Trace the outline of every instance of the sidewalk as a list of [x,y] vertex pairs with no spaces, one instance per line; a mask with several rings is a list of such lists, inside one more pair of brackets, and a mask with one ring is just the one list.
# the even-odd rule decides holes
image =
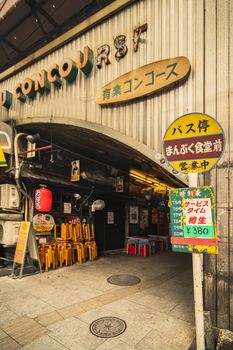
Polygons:
[[[1,277],[0,282],[0,349],[5,350],[23,349],[28,350],[63,350],[67,349],[84,350],[96,349],[101,350],[130,350],[134,349],[155,350],[187,350],[195,336],[192,286],[191,255],[161,252],[151,257],[138,257],[119,254],[101,258],[95,261],[63,268],[15,280],[8,277]],[[90,323],[103,316],[111,316],[118,317],[126,322],[127,326],[125,332],[116,337],[107,339],[94,336],[89,330]],[[113,285],[107,282],[108,276],[126,274],[134,275],[140,278],[141,282],[137,285],[125,287]]]

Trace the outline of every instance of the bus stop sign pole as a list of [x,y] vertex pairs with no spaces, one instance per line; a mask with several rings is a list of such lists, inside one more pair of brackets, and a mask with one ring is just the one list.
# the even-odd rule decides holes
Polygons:
[[[218,161],[224,152],[225,140],[224,131],[217,120],[205,114],[194,112],[182,116],[176,119],[168,128],[163,139],[164,156],[168,162],[176,171],[188,174],[190,188],[197,189],[198,183],[198,173],[202,173],[210,170]],[[191,214],[194,209],[190,207],[191,211],[185,211],[185,224],[187,231],[183,230],[183,220],[181,216],[184,212],[182,207],[180,197],[171,207],[171,211],[175,217],[173,208],[176,206],[176,219],[173,218],[172,236],[171,241],[175,251],[188,252],[192,252],[193,272],[194,301],[196,332],[196,342],[198,350],[205,350],[204,324],[203,305],[203,254],[218,254],[217,243],[217,233],[213,224],[213,219],[214,215],[211,205],[213,198],[204,197],[207,199],[202,212],[206,216],[198,216],[191,218],[199,221],[193,223],[190,216],[187,225],[187,213]],[[195,231],[191,230],[191,227],[200,229]],[[193,199],[200,198],[196,194]],[[196,210],[201,209],[199,204]],[[201,214],[197,210],[196,214]],[[178,226],[179,221],[178,216],[181,220]],[[183,198],[187,198],[184,194]],[[200,226],[204,225],[204,229]],[[190,230],[188,232],[188,225]]]
[[[194,301],[195,316],[196,334],[196,348],[199,350],[205,350],[205,346],[204,325],[203,300],[203,254],[196,253],[192,253],[193,276]],[[198,173],[188,173],[189,181],[189,187],[198,187]]]

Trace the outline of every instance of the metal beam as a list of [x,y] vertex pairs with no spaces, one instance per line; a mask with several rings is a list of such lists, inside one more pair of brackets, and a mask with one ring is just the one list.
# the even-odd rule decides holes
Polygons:
[[0,42],[3,42],[10,47],[15,51],[19,53],[21,53],[21,50],[19,49],[5,38],[6,37],[0,37]]
[[9,55],[8,55],[6,50],[3,44],[1,42],[0,44],[1,50],[2,50],[8,60],[10,60],[10,59]]
[[46,32],[42,23],[39,17],[36,12],[34,14],[37,21],[41,30],[46,37],[48,33]]
[[38,12],[40,12],[42,16],[46,18],[50,23],[53,27],[57,27],[58,25],[56,21],[41,7],[43,5],[41,4],[36,4],[31,0],[25,0],[27,4],[27,5],[31,7],[33,13]]
[[[33,12],[31,9],[27,14],[22,17],[19,21],[15,23],[13,27],[12,27],[5,33],[4,34],[5,38],[6,37],[19,27],[26,19],[33,14]],[[47,3],[47,0],[43,0],[40,4],[41,7],[46,1]],[[26,1],[25,1],[26,3],[28,2]]]

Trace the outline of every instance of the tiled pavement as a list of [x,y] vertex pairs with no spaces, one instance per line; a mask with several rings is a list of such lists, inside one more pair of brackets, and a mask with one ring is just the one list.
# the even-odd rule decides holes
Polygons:
[[[82,265],[76,264],[70,267],[50,271],[46,273],[30,276],[15,280],[4,276],[0,280],[0,350],[6,350],[23,349],[28,350],[60,350],[64,349],[87,350],[130,350],[134,349],[159,350],[187,350],[192,342],[194,335],[194,322],[191,261],[191,255],[161,252],[154,256],[145,258],[125,255],[121,254],[108,256]],[[127,324],[127,330],[118,337],[107,339],[96,337],[89,332],[89,325],[96,319],[105,316],[114,316],[123,319]],[[128,287],[121,287],[110,284],[105,280],[113,274],[129,274],[138,276],[141,280],[140,284]]]

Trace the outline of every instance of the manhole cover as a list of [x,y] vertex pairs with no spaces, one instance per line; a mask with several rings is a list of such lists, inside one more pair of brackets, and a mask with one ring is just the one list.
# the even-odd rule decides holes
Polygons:
[[110,283],[115,285],[124,286],[129,286],[137,284],[141,282],[140,278],[136,277],[138,276],[131,275],[127,275],[121,274],[123,275],[115,275],[111,276],[106,280]]
[[115,317],[102,317],[92,322],[90,326],[90,332],[94,335],[98,337],[104,338],[108,338],[115,337],[121,334],[125,331],[127,326],[125,322],[125,321]]

